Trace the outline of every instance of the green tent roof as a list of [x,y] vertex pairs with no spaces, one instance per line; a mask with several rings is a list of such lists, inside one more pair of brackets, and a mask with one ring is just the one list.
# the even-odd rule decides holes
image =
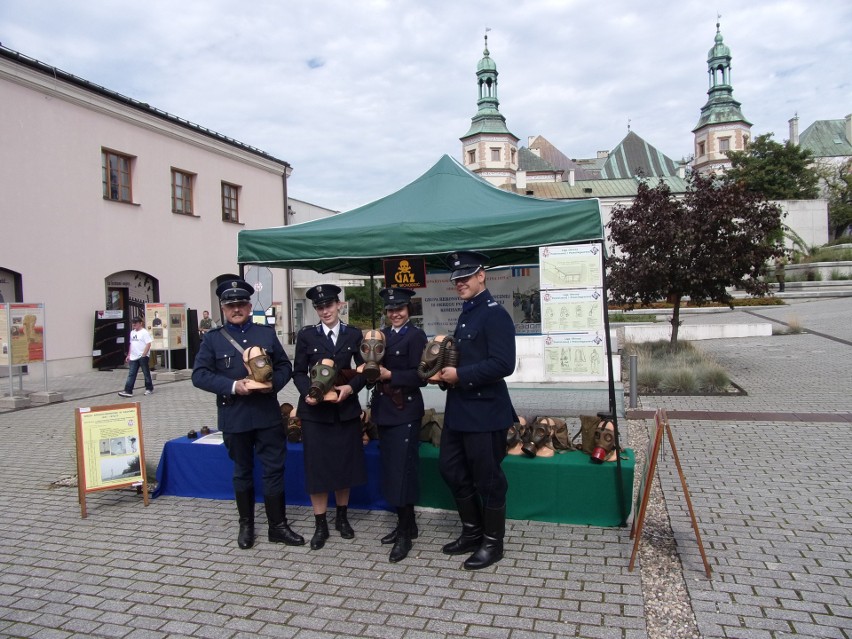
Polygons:
[[470,172],[446,154],[433,167],[416,180],[394,193],[362,207],[327,218],[300,224],[260,230],[242,230],[238,237],[238,263],[273,267],[309,269],[323,273],[377,275],[383,272],[382,259],[397,257],[424,256],[432,269],[443,269],[443,256],[455,250],[479,250],[489,255],[492,266],[538,262],[538,246],[577,243],[604,240],[599,203],[597,199],[566,201],[542,200],[503,191]]

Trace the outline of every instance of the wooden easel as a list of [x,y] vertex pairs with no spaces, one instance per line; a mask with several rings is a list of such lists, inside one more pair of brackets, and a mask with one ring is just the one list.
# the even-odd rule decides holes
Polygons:
[[141,486],[144,506],[148,506],[149,502],[142,435],[141,410],[138,402],[134,403],[80,408],[75,409],[77,466],[78,474],[78,498],[81,509],[81,518],[87,518],[86,494],[92,492]]
[[633,570],[641,536],[657,462],[662,445],[662,439],[664,432],[667,436],[683,490],[691,521],[707,578],[711,578],[711,569],[705,553],[684,474],[666,413],[663,409],[658,409],[655,414],[654,421],[654,429],[650,436],[641,481],[634,511],[636,515],[631,528],[630,538],[635,540],[629,564],[629,571]]

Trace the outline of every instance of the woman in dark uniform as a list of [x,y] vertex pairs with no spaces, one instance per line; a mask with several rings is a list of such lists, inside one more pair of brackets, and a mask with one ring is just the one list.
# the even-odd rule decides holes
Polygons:
[[385,288],[379,294],[384,301],[389,325],[383,331],[386,342],[380,380],[374,390],[371,416],[379,431],[383,494],[388,503],[396,507],[398,518],[397,527],[380,541],[384,544],[394,544],[389,557],[391,564],[400,561],[407,556],[418,533],[415,518],[414,505],[419,497],[419,431],[424,412],[424,405],[420,387],[426,384],[418,377],[417,368],[427,341],[426,334],[419,328],[410,323],[411,298],[416,292],[405,288]]
[[[338,297],[341,290],[338,286],[322,284],[309,289],[306,294],[316,310],[320,320],[319,324],[302,328],[297,337],[294,363],[293,380],[300,393],[297,415],[301,418],[306,484],[315,516],[315,532],[310,542],[311,550],[321,549],[330,535],[327,520],[328,493],[334,490],[336,505],[335,528],[345,540],[354,538],[354,532],[347,518],[350,487],[366,483],[367,478],[361,434],[361,408],[357,395],[365,384],[363,376],[353,372],[353,359],[356,366],[363,362],[359,349],[362,338],[361,330],[340,322],[339,313],[342,305]],[[317,401],[307,395],[311,385],[310,369],[322,359],[333,359],[338,373],[334,386],[338,394],[336,400]]]

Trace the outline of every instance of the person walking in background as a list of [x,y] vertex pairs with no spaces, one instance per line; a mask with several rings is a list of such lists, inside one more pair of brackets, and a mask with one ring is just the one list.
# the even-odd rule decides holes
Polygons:
[[395,529],[380,540],[384,544],[394,544],[388,557],[392,564],[406,558],[412,547],[412,540],[418,537],[414,506],[419,498],[419,431],[424,413],[424,404],[421,389],[425,384],[416,372],[428,340],[425,332],[410,322],[411,299],[415,294],[415,290],[404,288],[385,288],[378,293],[383,300],[388,324],[382,331],[385,336],[385,349],[380,371],[380,380],[374,388],[371,406],[371,419],[378,427],[380,443],[381,477],[382,492],[387,502],[396,508],[398,520]]
[[[272,327],[251,322],[251,297],[254,289],[241,278],[223,282],[217,290],[225,323],[224,327],[211,329],[202,342],[193,367],[192,382],[197,387],[215,394],[218,414],[218,429],[223,433],[224,443],[234,464],[233,483],[239,518],[238,546],[242,549],[251,548],[255,542],[254,515],[255,511],[254,460],[255,454],[261,463],[264,501],[268,522],[268,541],[293,546],[304,545],[305,539],[290,528],[286,516],[284,476],[286,452],[286,430],[276,395],[292,377],[292,366]],[[273,371],[271,390],[251,389],[246,381],[247,373],[242,353],[255,345],[265,350]]]
[[454,333],[459,365],[441,369],[440,378],[447,386],[444,422],[439,451],[440,473],[454,496],[462,525],[462,535],[442,548],[447,555],[473,553],[462,565],[467,570],[483,569],[502,559],[508,483],[500,464],[506,454],[506,437],[508,429],[516,417],[504,378],[512,374],[515,366],[515,328],[511,316],[493,297],[487,288],[484,267],[488,257],[478,252],[459,252],[449,255],[446,262],[451,273],[450,277],[463,304]]
[[778,291],[783,293],[785,290],[785,266],[786,260],[783,256],[779,256],[775,261],[775,274],[778,284]]
[[144,327],[143,318],[137,317],[132,320],[132,328],[129,338],[129,348],[125,361],[129,367],[128,374],[123,391],[117,394],[122,397],[132,397],[134,387],[140,367],[142,369],[145,388],[145,395],[151,395],[154,390],[149,364],[149,357],[152,341],[152,337]]
[[[321,284],[306,291],[321,321],[317,325],[305,327],[297,334],[294,363],[294,382],[300,394],[296,415],[301,419],[306,483],[315,518],[315,531],[310,543],[311,550],[321,549],[329,537],[327,518],[328,493],[334,491],[336,506],[335,528],[344,539],[353,539],[355,533],[348,520],[348,506],[351,487],[366,483],[367,477],[361,433],[361,408],[357,394],[365,385],[364,376],[354,372],[353,366],[363,363],[360,351],[362,332],[341,322],[339,316],[342,305],[338,296],[342,289],[334,285]],[[311,385],[310,370],[323,359],[332,359],[338,376],[335,382],[336,400],[317,400],[307,395]]]

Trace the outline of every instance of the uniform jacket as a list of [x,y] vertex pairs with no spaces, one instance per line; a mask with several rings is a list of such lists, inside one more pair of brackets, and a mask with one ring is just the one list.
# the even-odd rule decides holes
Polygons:
[[428,340],[424,332],[409,322],[403,328],[403,334],[394,333],[390,326],[382,330],[386,338],[385,353],[381,364],[392,372],[391,382],[378,382],[374,391],[371,410],[372,421],[378,425],[394,425],[415,422],[419,423],[424,413],[424,405],[420,387],[427,385],[416,372]]
[[[218,418],[218,429],[224,432],[235,433],[278,426],[283,426],[277,394],[292,377],[292,365],[272,327],[249,322],[233,330],[225,327],[211,329],[201,343],[199,352],[195,358],[192,376],[193,385],[217,395]],[[262,346],[269,354],[273,368],[272,392],[255,391],[245,396],[231,394],[234,381],[246,378],[248,374],[240,352],[224,335],[225,330],[245,349],[254,346]]]
[[516,359],[514,322],[509,314],[492,296],[487,289],[465,304],[457,323],[454,335],[459,353],[459,362],[457,369],[460,382],[447,390],[445,414],[445,427],[460,431],[483,432],[506,429],[513,423],[515,415],[504,378],[513,373]]
[[361,408],[357,393],[366,385],[363,375],[356,375],[347,383],[353,388],[353,394],[341,403],[323,402],[313,407],[304,402],[311,384],[310,369],[322,359],[333,359],[338,372],[345,369],[351,369],[363,363],[360,348],[363,333],[358,329],[340,322],[340,334],[333,351],[321,324],[305,327],[297,335],[293,375],[294,382],[300,394],[297,413],[300,418],[312,421],[330,423],[339,418],[341,421],[360,418]]

